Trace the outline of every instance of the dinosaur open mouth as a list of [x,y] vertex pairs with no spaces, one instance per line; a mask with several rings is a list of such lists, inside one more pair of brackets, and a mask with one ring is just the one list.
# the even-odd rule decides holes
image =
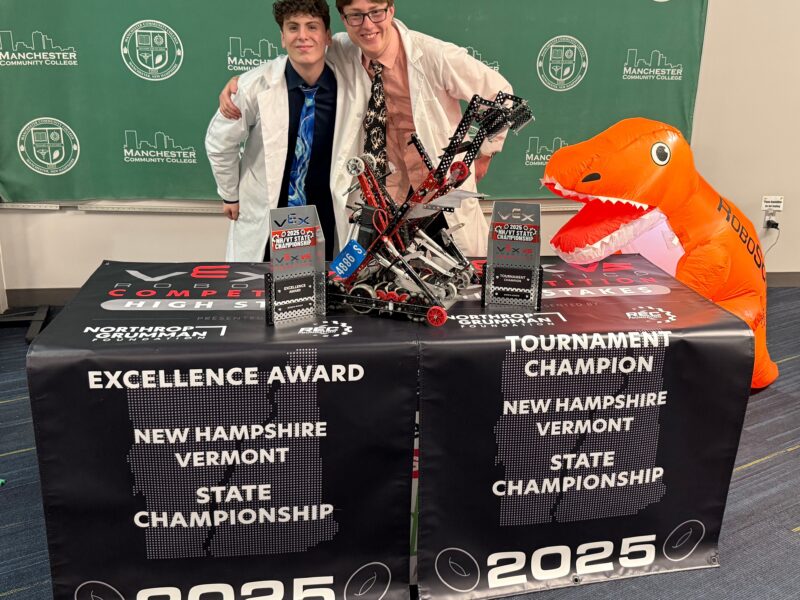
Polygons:
[[552,247],[563,259],[571,263],[582,264],[593,262],[620,249],[665,218],[663,214],[650,205],[625,199],[589,195],[565,189],[554,179],[544,179],[543,184],[559,196],[586,204],[583,208],[561,228],[551,240]]

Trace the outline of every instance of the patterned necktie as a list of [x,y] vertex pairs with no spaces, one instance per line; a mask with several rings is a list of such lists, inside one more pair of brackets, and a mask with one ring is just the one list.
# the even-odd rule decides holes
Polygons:
[[308,171],[313,139],[315,116],[315,95],[319,86],[310,87],[300,86],[305,96],[303,107],[301,112],[295,148],[295,153],[290,173],[288,196],[288,207],[307,205],[305,189],[305,181]]
[[371,61],[370,65],[374,73],[371,94],[363,124],[365,135],[364,152],[373,156],[376,163],[376,171],[379,176],[386,172],[387,167],[386,134],[387,112],[382,75],[383,65],[377,61]]

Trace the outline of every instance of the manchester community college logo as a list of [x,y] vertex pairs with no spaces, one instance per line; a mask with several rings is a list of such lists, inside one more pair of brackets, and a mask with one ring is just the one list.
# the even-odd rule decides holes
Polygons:
[[588,69],[588,54],[583,44],[577,39],[571,36],[564,35],[553,38],[544,44],[537,58],[537,70],[539,78],[545,86],[554,91],[562,92],[572,89],[582,81]]
[[568,142],[559,137],[554,137],[551,143],[541,140],[539,136],[529,137],[529,144],[525,154],[525,166],[534,166],[541,167],[545,166],[555,152],[563,147],[568,145]]
[[78,56],[74,47],[64,47],[54,44],[53,39],[39,31],[34,31],[31,35],[30,45],[20,41],[15,41],[13,32],[9,30],[0,30],[0,67],[28,67],[47,66],[66,67],[78,65]]
[[495,71],[499,71],[500,66],[498,61],[489,61],[483,58],[480,52],[478,52],[474,47],[468,46],[464,49],[474,58]]
[[78,161],[80,150],[79,140],[73,130],[65,123],[57,119],[47,117],[43,117],[31,121],[23,127],[19,134],[17,146],[20,157],[27,167],[34,171],[43,175],[53,176],[63,174],[69,171]]
[[165,24],[154,20],[143,20],[134,24],[124,33],[121,43],[121,52],[124,61],[129,70],[142,79],[157,81],[168,79],[176,73],[182,64],[184,51],[182,43],[175,31]]
[[645,58],[640,58],[638,49],[628,49],[626,61],[623,67],[622,80],[650,80],[673,81],[681,81],[683,77],[683,68],[682,64],[673,64],[668,61],[666,56],[658,50],[653,50],[649,55],[649,60]]
[[173,138],[160,131],[156,132],[152,141],[139,138],[137,130],[125,130],[125,142],[123,150],[123,155],[125,163],[146,163],[159,164],[163,163],[174,164],[197,164],[196,149],[192,146],[184,147],[176,144]]
[[278,57],[281,53],[280,47],[265,38],[259,40],[257,49],[243,47],[242,37],[229,37],[229,47],[227,59],[227,70],[232,71],[243,72],[260,65],[267,61]]

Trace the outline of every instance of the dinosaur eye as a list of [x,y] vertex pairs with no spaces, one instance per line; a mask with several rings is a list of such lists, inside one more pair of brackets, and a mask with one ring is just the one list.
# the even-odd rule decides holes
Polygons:
[[669,146],[661,141],[652,146],[651,151],[651,156],[653,160],[657,165],[662,166],[666,165],[669,161],[671,157],[671,152]]

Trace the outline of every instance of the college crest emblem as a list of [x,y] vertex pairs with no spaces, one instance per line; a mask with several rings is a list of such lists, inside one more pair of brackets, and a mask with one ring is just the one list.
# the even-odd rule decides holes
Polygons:
[[566,91],[573,88],[579,84],[588,70],[588,53],[582,43],[576,38],[569,36],[558,36],[548,41],[542,48],[537,59],[537,71],[540,79],[545,86],[554,91]]
[[18,150],[20,157],[27,167],[36,172],[45,175],[60,175],[70,170],[77,162],[80,149],[78,138],[69,126],[60,120],[47,117],[43,117],[31,121],[23,127],[18,136]]
[[165,24],[154,20],[143,20],[130,26],[123,36],[121,44],[121,51],[123,59],[128,69],[140,78],[156,81],[164,80],[174,75],[179,69],[183,60],[183,48],[181,40],[175,31]]

